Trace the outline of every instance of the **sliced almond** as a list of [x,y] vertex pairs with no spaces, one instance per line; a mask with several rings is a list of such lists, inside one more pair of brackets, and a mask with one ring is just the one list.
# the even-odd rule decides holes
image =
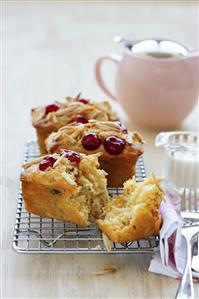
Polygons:
[[84,129],[83,128],[79,126],[78,129],[77,127],[75,131],[74,129],[74,131],[71,135],[71,137],[76,138],[77,138]]
[[52,112],[51,112],[47,114],[46,118],[47,120],[51,120],[52,116]]
[[76,185],[76,183],[71,176],[72,175],[67,174],[69,173],[63,172],[62,175],[67,182],[71,185]]
[[36,108],[32,114],[32,118],[34,122],[36,122],[40,120],[44,117],[46,111],[45,107],[38,107],[40,108]]
[[112,249],[112,243],[106,234],[102,233],[102,237],[104,245],[107,251],[111,251]]
[[132,137],[133,141],[137,142],[136,141],[139,143],[144,144],[145,142],[142,137],[138,132],[133,132]]
[[53,165],[53,169],[54,168],[64,159],[64,157],[62,154],[55,162]]
[[66,135],[65,138],[69,140],[68,141],[72,144],[75,144],[76,142],[76,141],[72,136],[68,135]]
[[61,116],[75,110],[76,109],[76,105],[71,105],[69,106],[65,107],[67,108],[61,109],[60,109],[55,112],[56,116]]
[[75,98],[76,101],[79,100],[80,96],[81,96],[81,92],[79,92]]
[[53,112],[52,115],[52,120],[55,124],[56,123],[58,122],[57,118],[55,114],[55,112]]
[[44,159],[45,156],[43,156],[39,158],[28,162],[22,165],[23,168],[25,169],[34,164],[36,164],[40,162]]

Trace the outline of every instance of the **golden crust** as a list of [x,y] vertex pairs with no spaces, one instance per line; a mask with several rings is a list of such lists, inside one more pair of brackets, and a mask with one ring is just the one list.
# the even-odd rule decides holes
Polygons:
[[[45,140],[47,151],[50,153],[60,152],[63,149],[68,149],[78,151],[87,154],[91,154],[99,152],[103,154],[99,158],[101,168],[105,170],[108,174],[108,187],[121,187],[124,182],[135,174],[135,165],[139,156],[143,153],[143,140],[141,136],[136,132],[131,132],[125,133],[121,130],[121,126],[119,122],[103,121],[91,120],[86,124],[77,125],[75,122],[64,127],[60,128],[58,132],[53,133]],[[125,140],[126,144],[125,148],[121,154],[117,155],[110,155],[104,148],[103,144],[103,140],[107,137],[113,135],[119,137]],[[84,136],[90,132],[94,132],[101,138],[102,142],[101,146],[97,150],[91,151],[86,150],[82,145],[82,140]]]
[[53,157],[57,159],[53,166],[48,168],[44,171],[39,171],[39,161],[32,161],[32,165],[29,163],[24,165],[24,170],[21,175],[22,187],[22,192],[25,203],[25,206],[28,212],[44,217],[48,217],[60,220],[69,221],[79,225],[80,226],[87,226],[90,222],[91,216],[100,217],[103,211],[105,205],[109,199],[106,187],[105,171],[98,169],[99,165],[97,155],[85,156],[83,154],[79,166],[75,165],[62,155],[54,154]]
[[109,103],[107,102],[95,103],[90,100],[88,104],[84,104],[78,101],[78,97],[72,98],[67,97],[65,103],[61,103],[57,102],[61,108],[55,112],[51,112],[46,115],[45,112],[45,107],[39,107],[31,110],[32,124],[35,128],[37,132],[38,142],[40,147],[41,153],[46,153],[44,141],[51,132],[56,132],[60,128],[73,121],[78,114],[84,115],[88,119],[106,120],[109,121],[116,120],[119,118],[113,112]]
[[130,241],[139,240],[145,238],[149,236],[154,236],[158,235],[160,229],[161,223],[161,217],[159,209],[160,204],[163,197],[163,192],[159,185],[159,179],[151,178],[139,184],[132,180],[127,181],[124,185],[124,194],[117,197],[110,201],[106,208],[105,214],[105,218],[97,220],[99,227],[112,241],[121,243]]
[[[143,144],[144,142],[141,136],[136,132],[132,132],[124,133],[121,129],[120,122],[116,121],[105,121],[91,120],[85,124],[80,124],[72,123],[65,126],[61,128],[56,132],[51,133],[49,137],[47,138],[45,142],[47,150],[50,153],[60,152],[61,149],[68,148],[87,154],[95,153],[100,152],[105,156],[110,157],[114,157],[108,153],[104,148],[103,144],[103,140],[109,136],[113,135],[121,138],[126,141],[126,146],[124,150],[120,155],[120,156],[124,155],[128,152],[132,152],[136,154],[139,153],[143,153]],[[99,136],[102,141],[101,146],[97,150],[91,151],[86,150],[82,145],[83,136],[91,132],[94,132]]]

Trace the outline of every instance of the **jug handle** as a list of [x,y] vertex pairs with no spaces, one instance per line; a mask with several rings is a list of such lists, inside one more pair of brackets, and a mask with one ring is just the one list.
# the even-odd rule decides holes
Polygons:
[[102,64],[105,60],[109,60],[113,62],[117,65],[121,60],[121,56],[120,56],[117,54],[112,53],[98,59],[95,65],[95,73],[96,79],[98,83],[101,88],[111,99],[116,100],[117,100],[115,95],[108,89],[105,83],[103,77],[102,79],[101,68]]

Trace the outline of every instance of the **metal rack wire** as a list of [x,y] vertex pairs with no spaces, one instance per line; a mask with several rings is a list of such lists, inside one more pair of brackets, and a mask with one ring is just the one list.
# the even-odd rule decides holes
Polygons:
[[[28,213],[25,209],[23,198],[20,190],[17,204],[16,217],[13,240],[13,247],[17,252],[24,253],[107,253],[107,251],[103,243],[102,234],[94,222],[89,227],[81,228],[76,225],[66,222],[64,222],[53,219],[44,218]],[[154,248],[158,246],[158,237],[151,237],[143,240],[120,244],[118,243],[112,243],[112,250],[108,252],[109,253],[142,253],[153,252]],[[28,141],[25,147],[24,162],[29,161],[39,156],[39,151],[37,143],[34,141]],[[136,168],[136,181],[141,182],[146,175],[142,156],[138,161]],[[121,193],[123,188],[109,188],[109,192],[112,197]]]

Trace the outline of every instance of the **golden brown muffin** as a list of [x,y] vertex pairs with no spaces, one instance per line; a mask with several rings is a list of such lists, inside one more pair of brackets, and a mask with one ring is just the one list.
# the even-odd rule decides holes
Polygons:
[[161,217],[159,209],[162,198],[164,193],[159,184],[160,180],[154,178],[150,178],[139,184],[132,179],[127,181],[124,185],[124,193],[110,201],[106,206],[104,219],[96,220],[99,227],[112,241],[122,243],[142,239],[151,236],[156,236],[159,232],[161,224]]
[[66,151],[61,154],[55,154],[41,157],[41,158],[27,163],[23,166],[24,170],[21,175],[22,187],[22,192],[25,203],[25,206],[28,212],[45,217],[54,218],[60,220],[69,221],[83,227],[89,225],[91,217],[100,218],[103,213],[103,208],[108,201],[109,197],[106,188],[106,173],[102,170],[98,169],[99,165],[98,160],[98,155],[90,155],[88,156],[71,151]]
[[113,112],[108,102],[96,103],[90,100],[80,98],[80,94],[75,98],[67,97],[65,103],[56,102],[52,104],[45,107],[40,107],[32,109],[31,113],[32,117],[32,124],[35,128],[37,133],[37,137],[40,149],[41,154],[45,154],[46,150],[44,141],[51,132],[56,132],[60,128],[71,122],[76,121],[77,123],[82,122],[86,122],[90,119],[107,120],[117,120],[118,118]]
[[140,135],[135,132],[127,132],[127,129],[119,122],[90,120],[87,124],[79,124],[73,123],[61,128],[58,132],[52,133],[46,140],[46,147],[48,152],[51,153],[59,152],[63,149],[68,149],[78,151],[87,154],[99,153],[103,154],[99,157],[100,167],[105,170],[108,174],[107,178],[109,187],[121,187],[125,181],[132,177],[135,173],[135,165],[139,156],[143,153],[143,141]]

